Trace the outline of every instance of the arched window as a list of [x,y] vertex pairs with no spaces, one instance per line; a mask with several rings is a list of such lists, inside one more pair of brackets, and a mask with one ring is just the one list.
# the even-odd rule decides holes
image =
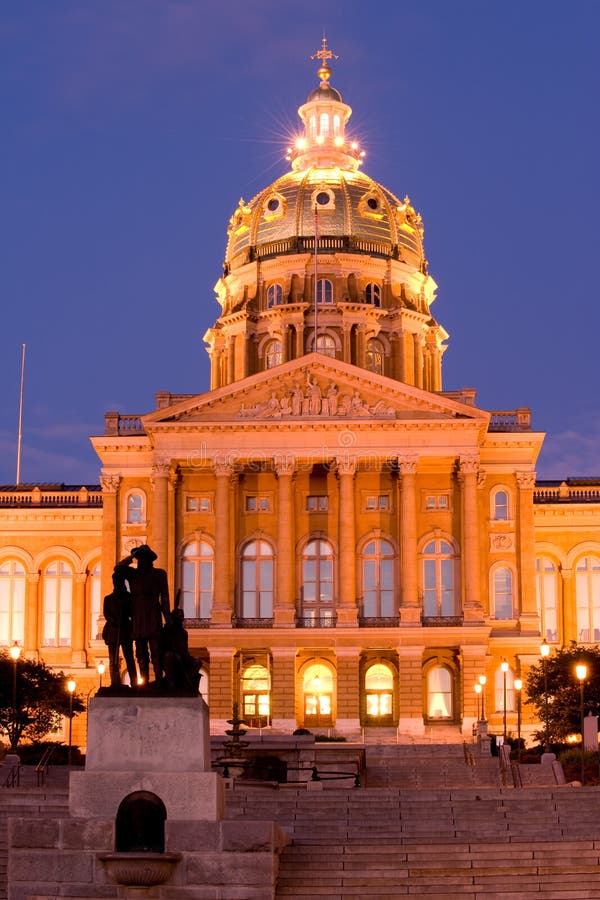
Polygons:
[[194,540],[186,544],[183,551],[181,567],[182,606],[185,619],[210,619],[212,609],[214,585],[214,557],[213,548],[206,541]]
[[449,719],[453,718],[453,706],[452,677],[450,672],[445,666],[435,666],[430,668],[427,674],[427,714],[429,719]]
[[101,565],[99,561],[91,571],[89,577],[89,607],[90,611],[89,634],[91,640],[95,640],[101,637],[98,625],[98,621],[102,613],[101,578]]
[[363,603],[362,615],[366,618],[373,618],[380,617],[389,618],[397,614],[394,605],[394,548],[389,542],[381,539],[374,539],[365,546],[362,557]]
[[316,351],[331,358],[335,358],[336,354],[335,341],[330,335],[318,335],[317,340]]
[[307,666],[304,671],[302,679],[304,707],[304,723],[307,727],[316,726],[320,727],[332,725],[334,680],[331,670],[323,664],[318,663]]
[[309,133],[310,137],[314,139],[316,137],[317,127],[317,121],[315,115],[311,115],[309,122]]
[[537,606],[542,626],[542,633],[548,643],[558,642],[558,617],[557,594],[557,572],[555,564],[551,559],[539,556],[536,560],[536,584]]
[[317,539],[308,542],[304,550],[302,562],[302,615],[305,626],[326,627],[335,624],[334,615],[334,557],[332,545],[327,540]]
[[126,520],[128,524],[141,524],[144,520],[144,495],[139,492],[130,492],[127,497],[127,509]]
[[381,663],[377,663],[370,666],[365,673],[365,692],[366,714],[369,719],[378,719],[387,718],[393,716],[393,673],[387,665]]
[[508,567],[502,566],[494,569],[492,576],[493,606],[493,614],[495,619],[512,619],[514,615],[513,592],[513,579],[512,572]]
[[254,664],[246,667],[242,674],[242,707],[243,717],[247,724],[253,727],[264,727],[270,724],[270,676],[268,670],[262,665]]
[[[504,712],[504,673],[501,668],[497,668],[494,678],[495,684],[495,710],[499,712]],[[515,711],[514,673],[509,668],[506,673],[506,710],[511,712]]]
[[274,564],[273,551],[269,543],[265,541],[258,540],[247,543],[242,552],[241,569],[241,618],[273,618],[273,586]]
[[327,137],[329,134],[329,116],[325,113],[321,113],[319,118],[320,124],[320,135],[323,137]]
[[384,370],[384,351],[381,342],[375,339],[370,339],[367,344],[366,359],[366,367],[368,370],[377,374],[383,374]]
[[379,284],[371,282],[366,285],[365,292],[365,298],[366,302],[377,307],[381,307],[381,288]]
[[47,566],[43,574],[43,646],[70,646],[71,640],[72,596],[73,588],[73,573],[71,567],[63,561],[54,561]]
[[267,290],[267,308],[282,304],[283,300],[283,290],[281,284],[275,283],[269,286]]
[[279,365],[282,363],[282,343],[278,340],[272,340],[267,343],[265,350],[265,369],[269,369]]
[[26,574],[23,566],[18,560],[6,560],[0,567],[0,645],[12,645],[16,640],[18,644],[23,645],[24,639],[24,619],[26,580]]
[[577,626],[578,642],[596,642],[600,640],[600,558],[590,555],[582,558],[577,562],[575,582],[576,588]]
[[503,489],[497,491],[493,494],[492,501],[492,516],[495,521],[507,521],[509,518],[509,495],[507,491]]
[[335,114],[333,117],[333,132],[334,136],[340,135],[341,127],[341,120],[339,115]]
[[423,599],[423,613],[425,617],[444,617],[457,615],[456,602],[455,568],[456,562],[453,548],[446,540],[436,539],[428,542],[423,551],[422,567]]
[[317,279],[317,289],[316,294],[318,303],[333,303],[333,283],[328,279]]

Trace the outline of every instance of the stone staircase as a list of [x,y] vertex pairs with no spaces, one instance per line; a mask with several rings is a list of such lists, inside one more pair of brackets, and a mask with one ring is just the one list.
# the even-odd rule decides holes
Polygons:
[[[386,746],[367,749],[367,789],[335,788],[335,782],[324,782],[321,789],[243,787],[239,782],[227,799],[227,817],[276,818],[294,841],[281,858],[277,898],[368,898],[401,897],[475,898],[479,900],[523,900],[600,899],[600,788],[532,787],[523,790],[500,786],[498,759],[477,759],[475,766],[467,766],[461,748]],[[477,771],[478,785],[473,785],[473,771]]]

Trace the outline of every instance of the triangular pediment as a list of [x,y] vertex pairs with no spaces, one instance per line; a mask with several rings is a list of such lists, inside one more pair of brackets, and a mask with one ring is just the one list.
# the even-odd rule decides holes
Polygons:
[[425,419],[466,419],[488,425],[488,413],[440,394],[429,392],[322,355],[313,353],[266,371],[232,383],[224,387],[191,397],[142,417],[146,429],[176,424],[277,421],[298,422],[393,420],[402,421]]

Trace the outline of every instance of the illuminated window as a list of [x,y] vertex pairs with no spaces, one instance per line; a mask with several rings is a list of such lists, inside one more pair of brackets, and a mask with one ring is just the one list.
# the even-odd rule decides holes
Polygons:
[[333,549],[328,541],[320,539],[309,541],[305,548],[302,561],[302,615],[308,624],[312,623],[316,626],[334,624],[334,560]]
[[576,566],[575,579],[577,614],[577,625],[578,641],[583,642],[595,642],[600,641],[600,559],[595,556],[587,556],[580,559]]
[[274,562],[272,547],[265,541],[252,541],[243,548],[241,563],[241,618],[273,618],[273,584]]
[[16,641],[22,646],[24,641],[24,618],[26,583],[26,574],[23,566],[18,560],[7,560],[0,567],[0,645],[11,645]]
[[181,566],[182,607],[185,618],[194,619],[209,619],[211,615],[214,591],[214,554],[212,546],[204,541],[194,540],[186,544],[183,551]]
[[[504,712],[504,673],[501,668],[497,668],[494,678],[495,686],[495,710],[499,712]],[[514,674],[510,668],[506,673],[506,710],[511,712],[515,710]]]
[[367,344],[366,357],[366,367],[368,370],[377,374],[384,374],[384,351],[381,342],[375,339],[370,339]]
[[507,567],[502,566],[494,569],[492,577],[493,604],[494,616],[497,619],[513,619],[513,578],[511,570]]
[[550,558],[540,557],[536,559],[536,586],[537,606],[542,625],[542,633],[548,643],[558,642],[557,578],[557,571],[554,563]]
[[379,284],[375,283],[367,283],[365,291],[365,298],[366,302],[377,307],[381,307],[381,288]]
[[454,550],[448,542],[441,538],[428,542],[423,551],[422,564],[423,611],[425,617],[436,617],[453,616],[457,614],[455,576],[456,560]]
[[427,714],[430,719],[451,719],[453,715],[452,677],[450,672],[446,667],[440,666],[434,666],[428,671],[427,678]]
[[379,719],[390,718],[393,713],[393,675],[389,667],[381,663],[376,663],[368,668],[365,674],[365,700],[367,717],[371,719]]
[[282,345],[280,341],[276,340],[272,340],[267,343],[265,350],[265,369],[269,369],[282,364]]
[[321,113],[319,118],[320,126],[320,135],[323,137],[327,137],[329,134],[329,116],[325,113]]
[[333,287],[332,282],[328,279],[317,279],[317,303],[333,303]]
[[324,512],[328,510],[328,495],[308,495],[306,506],[308,512]]
[[89,582],[90,633],[90,639],[95,640],[101,637],[98,627],[98,621],[102,611],[101,578],[101,566],[98,562],[90,573]]
[[43,645],[48,646],[70,646],[71,640],[72,596],[73,586],[73,573],[71,568],[66,562],[56,561],[47,566],[43,574]]
[[317,338],[317,343],[316,350],[323,355],[335,358],[336,353],[335,342],[333,338],[329,335],[319,335]]
[[509,496],[507,490],[497,490],[493,495],[493,519],[497,521],[507,521],[509,518]]
[[140,493],[134,492],[127,495],[127,524],[141,524],[144,520],[144,496]]
[[283,300],[283,290],[281,284],[275,283],[269,286],[267,290],[267,308],[282,304]]
[[389,542],[379,539],[375,539],[366,544],[362,554],[363,605],[362,614],[365,618],[388,617],[395,616],[394,601],[394,549]]
[[316,137],[317,129],[317,121],[315,115],[311,115],[309,121],[309,133],[310,137],[314,139]]
[[341,120],[338,114],[333,116],[333,132],[334,136],[339,136],[341,129]]
[[305,723],[308,727],[315,726],[327,726],[333,724],[332,717],[332,707],[334,684],[333,676],[329,668],[322,664],[314,664],[307,667],[302,675]]
[[242,707],[244,720],[252,727],[266,727],[270,721],[270,676],[268,670],[262,665],[255,664],[245,667],[242,676]]

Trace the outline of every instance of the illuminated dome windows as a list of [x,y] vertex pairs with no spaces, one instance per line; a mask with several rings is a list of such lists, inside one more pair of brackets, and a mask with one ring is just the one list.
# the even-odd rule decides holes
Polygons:
[[282,343],[278,340],[270,340],[265,347],[265,355],[264,359],[265,363],[265,369],[270,369],[282,364]]
[[335,211],[335,196],[332,189],[325,187],[320,187],[315,191],[313,193],[311,199],[311,207],[319,212],[324,211]]
[[281,284],[277,283],[273,283],[267,288],[266,299],[266,305],[268,309],[283,303],[283,290]]

